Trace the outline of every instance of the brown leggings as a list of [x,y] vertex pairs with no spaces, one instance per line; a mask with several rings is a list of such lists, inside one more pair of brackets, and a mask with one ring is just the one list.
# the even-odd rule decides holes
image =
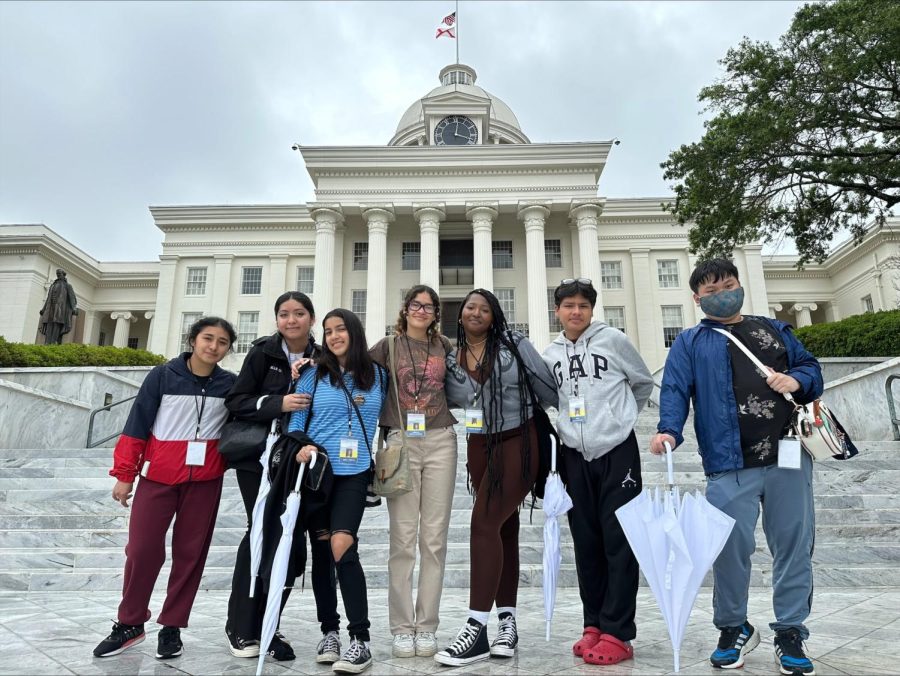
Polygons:
[[538,472],[539,458],[536,433],[533,421],[529,421],[526,428],[531,436],[528,482],[523,481],[522,470],[525,426],[502,433],[493,452],[501,456],[501,483],[488,500],[486,436],[470,434],[467,446],[467,466],[476,494],[471,520],[470,551],[470,610],[489,612],[496,601],[497,607],[516,606],[519,574],[519,506],[530,491]]

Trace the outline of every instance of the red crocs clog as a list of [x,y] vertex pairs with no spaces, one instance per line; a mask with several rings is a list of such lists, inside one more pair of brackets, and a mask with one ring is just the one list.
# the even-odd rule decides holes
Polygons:
[[615,637],[609,634],[602,634],[599,641],[592,647],[584,652],[583,657],[585,663],[599,665],[611,665],[632,658],[634,653],[633,647],[621,641]]
[[576,657],[583,657],[584,653],[598,643],[603,635],[597,627],[585,627],[582,638],[573,645],[573,652]]

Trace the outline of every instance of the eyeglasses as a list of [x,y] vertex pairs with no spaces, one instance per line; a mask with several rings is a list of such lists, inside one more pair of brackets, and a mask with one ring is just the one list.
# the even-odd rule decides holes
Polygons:
[[423,304],[416,301],[411,301],[408,305],[408,311],[414,313],[419,311],[423,311],[427,314],[434,314],[436,309],[435,305],[429,304]]
[[562,279],[560,282],[561,285],[566,285],[578,283],[584,285],[592,285],[592,280],[588,278],[582,277],[577,278]]

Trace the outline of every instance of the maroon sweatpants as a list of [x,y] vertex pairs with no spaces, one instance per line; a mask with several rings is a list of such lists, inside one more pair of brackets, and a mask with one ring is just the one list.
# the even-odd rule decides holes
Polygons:
[[157,620],[160,625],[184,628],[188,626],[188,619],[200,582],[212,537],[224,480],[220,478],[212,480],[168,485],[140,477],[132,504],[124,574],[123,597],[118,610],[118,622],[131,625],[142,624],[150,618],[149,603],[154,586],[166,557],[165,544],[166,534],[174,516],[172,544],[172,563],[165,602]]

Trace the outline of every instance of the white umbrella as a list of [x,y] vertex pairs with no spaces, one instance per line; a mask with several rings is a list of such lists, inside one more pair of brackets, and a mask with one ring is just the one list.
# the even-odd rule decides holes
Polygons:
[[546,641],[550,641],[550,633],[557,588],[557,580],[562,558],[560,548],[560,535],[558,518],[570,510],[573,505],[557,472],[556,439],[551,436],[551,470],[546,481],[544,497],[542,505],[545,517],[543,534],[544,538],[543,565],[543,587],[546,628]]
[[[260,651],[256,675],[262,674],[265,659],[271,640],[276,632],[280,617],[281,603],[293,541],[293,537],[300,506],[300,493],[306,465],[301,463],[294,489],[287,497],[284,511],[280,518],[282,526],[281,538],[274,555],[272,563],[265,611],[262,623],[260,639]],[[315,465],[317,452],[313,452],[309,464],[310,469]],[[292,461],[292,458],[284,458],[285,462]]]
[[668,488],[661,493],[657,487],[651,497],[651,490],[644,489],[640,495],[616,510],[616,515],[653,593],[667,626],[674,654],[674,672],[680,670],[680,649],[690,614],[703,579],[727,541],[734,524],[733,519],[711,505],[703,496],[687,494],[682,500],[675,485],[671,446],[666,442]]
[[262,470],[259,488],[251,519],[250,542],[250,576],[249,597],[253,597],[255,593],[255,587],[261,560],[263,540],[263,517],[266,501],[271,488],[268,472],[268,464],[271,450],[278,437],[277,430],[277,418],[271,422],[270,432],[267,437],[264,451],[260,458]]

